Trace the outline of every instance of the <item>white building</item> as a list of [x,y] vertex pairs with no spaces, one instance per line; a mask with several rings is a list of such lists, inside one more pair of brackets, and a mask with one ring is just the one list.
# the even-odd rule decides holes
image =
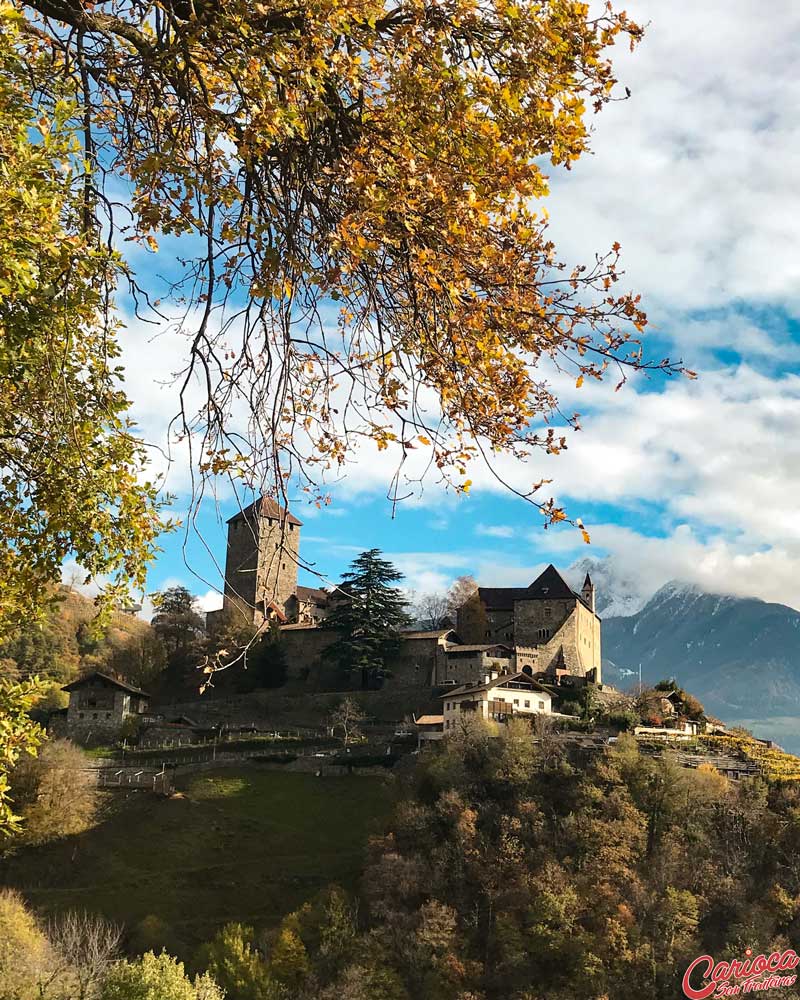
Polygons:
[[485,720],[504,721],[514,715],[552,714],[552,698],[546,688],[526,673],[511,673],[500,675],[489,675],[482,684],[472,684],[453,689],[441,696],[443,703],[443,726],[445,735],[455,730],[459,719],[466,713],[477,713]]

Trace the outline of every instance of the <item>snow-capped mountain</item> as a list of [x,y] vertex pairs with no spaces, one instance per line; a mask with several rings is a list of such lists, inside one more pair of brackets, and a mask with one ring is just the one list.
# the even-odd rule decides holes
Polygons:
[[644,581],[623,573],[615,566],[610,557],[600,559],[583,558],[571,565],[564,575],[573,588],[579,592],[587,571],[590,575],[595,587],[597,613],[603,618],[632,616],[642,609],[655,589]]
[[603,623],[604,680],[622,687],[628,686],[632,676],[638,677],[640,663],[644,683],[652,683],[671,676],[702,700],[710,712],[726,719],[800,715],[800,613],[792,608],[755,599],[708,593],[694,585],[673,581],[660,588],[636,613],[623,617],[605,613]]

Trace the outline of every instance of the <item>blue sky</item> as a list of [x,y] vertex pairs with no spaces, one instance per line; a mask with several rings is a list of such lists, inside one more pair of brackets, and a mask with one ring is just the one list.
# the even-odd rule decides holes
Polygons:
[[[485,473],[470,472],[475,485],[470,497],[455,497],[429,483],[423,495],[400,505],[394,517],[386,493],[392,468],[378,455],[360,453],[326,509],[294,507],[303,524],[303,558],[334,580],[357,552],[374,545],[392,556],[417,592],[444,589],[458,574],[471,573],[487,584],[527,584],[546,561],[564,567],[579,557],[609,555],[633,588],[646,595],[670,578],[684,578],[709,589],[758,596],[800,607],[800,521],[796,516],[800,474],[800,253],[798,247],[800,139],[795,110],[800,104],[800,7],[791,0],[774,0],[767,7],[749,0],[649,1],[624,4],[631,16],[648,24],[645,41],[632,56],[620,48],[615,57],[618,77],[633,95],[598,115],[593,150],[571,173],[552,177],[551,231],[562,259],[573,264],[621,242],[627,286],[641,292],[651,323],[649,355],[681,357],[701,375],[697,381],[636,378],[616,394],[612,385],[576,387],[567,380],[558,385],[564,404],[583,413],[583,431],[570,436],[566,454],[520,467],[502,466],[511,481],[522,485],[544,477],[554,479],[550,492],[586,523],[593,540],[588,548],[571,526],[544,531],[536,510],[500,490]],[[224,563],[224,519],[237,509],[231,498],[202,507],[194,534],[169,536],[151,578],[152,590],[180,581],[199,594],[204,607],[215,607],[221,578],[211,554]],[[184,343],[130,322],[122,342],[134,412],[149,440],[162,442],[175,404],[153,373],[179,369]],[[167,479],[179,512],[187,503],[188,471],[179,448]],[[174,247],[163,243],[159,256],[138,255],[140,271],[167,270]]]

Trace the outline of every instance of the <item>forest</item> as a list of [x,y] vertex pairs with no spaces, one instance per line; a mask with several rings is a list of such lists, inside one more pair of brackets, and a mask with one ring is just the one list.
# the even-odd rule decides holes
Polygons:
[[[730,781],[705,764],[694,771],[641,753],[628,735],[590,762],[573,759],[545,731],[534,744],[526,724],[514,721],[495,733],[483,724],[469,724],[407,774],[390,820],[369,842],[363,876],[357,888],[328,887],[269,931],[229,922],[182,964],[163,952],[119,929],[104,969],[96,972],[91,992],[78,994],[69,985],[79,973],[81,954],[57,967],[59,930],[40,923],[25,905],[6,891],[0,916],[5,943],[5,995],[21,998],[94,996],[100,998],[212,997],[217,987],[231,1000],[559,1000],[626,1000],[645,995],[667,1000],[680,994],[682,974],[699,955],[727,959],[797,949],[800,932],[800,788],[796,782]],[[54,965],[24,966],[21,934],[30,934]],[[142,983],[160,983],[179,979],[185,992],[170,993],[163,983],[147,993]],[[786,986],[782,997],[800,995]],[[692,985],[702,985],[701,968]]]

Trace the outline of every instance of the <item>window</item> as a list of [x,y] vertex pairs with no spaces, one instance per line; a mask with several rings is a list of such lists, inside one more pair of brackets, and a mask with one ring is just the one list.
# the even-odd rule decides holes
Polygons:
[[548,605],[546,605],[543,610],[544,610],[544,617],[549,619],[552,615],[552,608]]
[[110,719],[111,717],[111,712],[106,712],[106,719]]
[[84,714],[83,712],[79,712],[79,718],[82,719],[84,718]]
[[545,628],[541,628],[537,630],[537,638],[541,641],[545,641],[550,638],[551,633],[550,629]]
[[525,700],[524,703],[524,707],[526,708],[530,708],[530,700]]
[[519,704],[519,699],[513,699],[513,704],[518,706]]
[[541,700],[538,703],[539,710],[545,710],[545,702]]

